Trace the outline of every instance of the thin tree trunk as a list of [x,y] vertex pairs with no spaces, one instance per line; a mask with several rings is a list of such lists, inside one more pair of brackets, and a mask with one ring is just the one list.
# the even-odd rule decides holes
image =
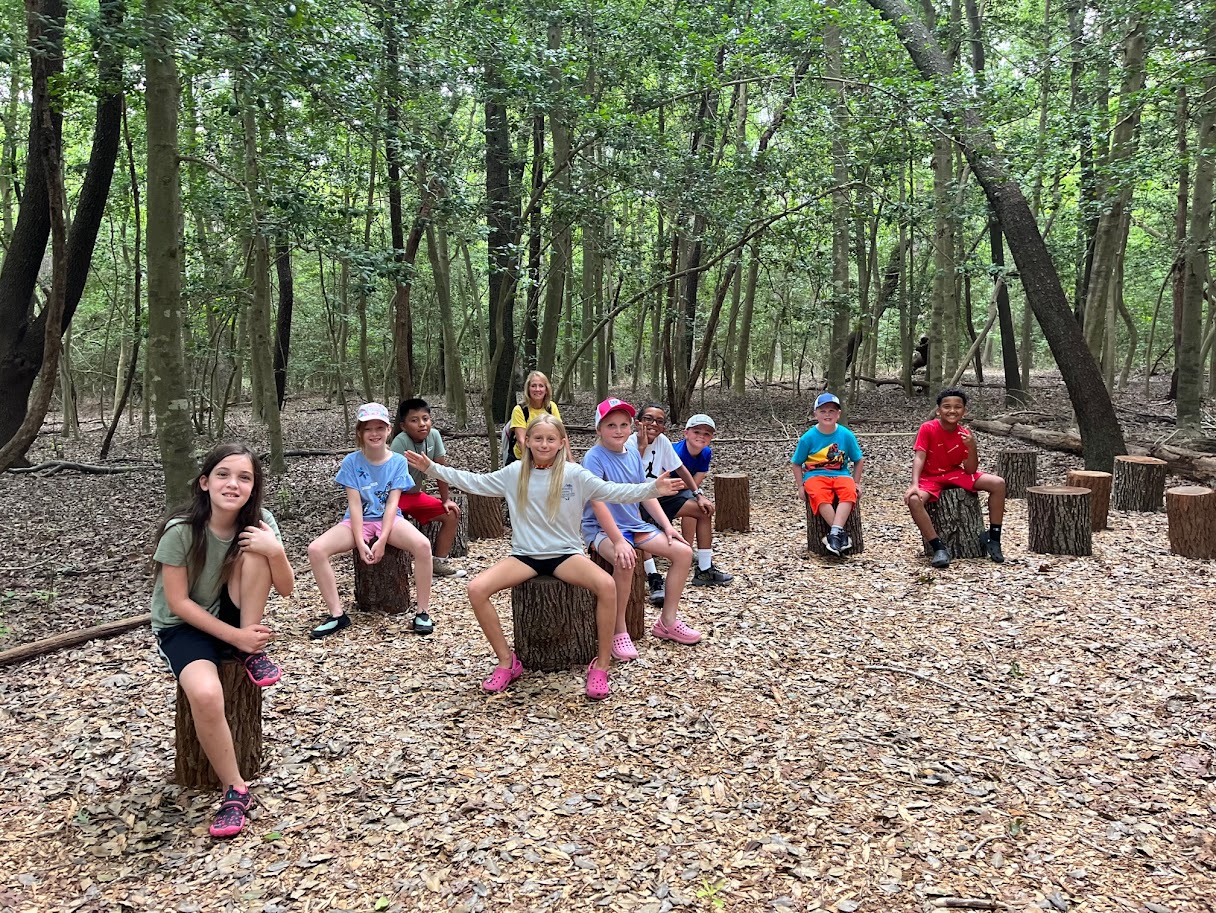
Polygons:
[[[825,75],[834,86],[830,101],[832,128],[831,146],[832,168],[832,259],[831,330],[825,382],[827,390],[842,393],[844,388],[851,305],[849,242],[851,217],[846,137],[848,129],[848,110],[844,93],[840,27],[835,15],[830,15],[824,30]],[[839,11],[838,0],[829,0],[828,9]]]
[[428,223],[427,230],[428,253],[434,279],[443,344],[445,405],[462,428],[467,422],[467,402],[461,366],[459,344],[456,336],[451,297],[450,261],[445,230]]

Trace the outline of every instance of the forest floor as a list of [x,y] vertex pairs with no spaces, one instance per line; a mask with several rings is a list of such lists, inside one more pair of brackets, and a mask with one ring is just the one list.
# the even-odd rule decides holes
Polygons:
[[[408,634],[409,616],[358,616],[346,633],[315,643],[305,635],[323,609],[306,562],[306,543],[340,516],[335,456],[295,458],[267,495],[298,573],[296,594],[269,609],[284,680],[265,694],[265,757],[252,824],[234,841],[212,841],[206,832],[218,795],[172,786],[175,688],[144,629],[0,669],[0,910],[306,911],[341,910],[896,911],[953,908],[1079,911],[1212,911],[1216,892],[1216,679],[1213,675],[1216,565],[1170,555],[1164,514],[1111,513],[1111,529],[1095,534],[1092,558],[1063,558],[1027,553],[1025,502],[1011,501],[1005,525],[1005,565],[961,560],[942,572],[928,567],[900,497],[908,482],[912,433],[932,407],[893,388],[863,395],[847,416],[867,453],[864,553],[843,561],[810,557],[787,463],[796,438],[807,426],[808,398],[774,386],[737,403],[712,394],[695,404],[719,420],[714,469],[752,475],[752,532],[719,535],[715,561],[736,576],[730,588],[688,589],[681,614],[706,636],[696,648],[645,639],[639,661],[613,668],[611,699],[595,706],[584,699],[579,671],[526,675],[501,697],[478,689],[494,661],[469,612],[462,579],[436,582],[432,638]],[[0,648],[148,610],[147,557],[162,498],[155,443],[123,428],[112,455],[147,467],[122,475],[0,475]],[[339,409],[301,398],[283,416],[288,447],[350,450]],[[31,457],[94,460],[102,431],[93,421],[78,440],[62,441],[49,422]],[[1123,400],[1121,415],[1147,437],[1169,404]],[[474,542],[459,564],[473,574],[509,552],[507,540]],[[1052,378],[1039,378],[1033,408],[1068,419],[1067,397]],[[484,439],[451,438],[452,464],[485,469]],[[1075,456],[1042,452],[1039,480],[1062,481]],[[978,390],[973,416],[1004,413],[999,390]],[[589,424],[592,405],[586,396],[562,409],[573,425]],[[978,434],[983,467],[1009,441]],[[228,436],[259,435],[239,411]],[[343,595],[353,592],[349,562],[336,562]]]

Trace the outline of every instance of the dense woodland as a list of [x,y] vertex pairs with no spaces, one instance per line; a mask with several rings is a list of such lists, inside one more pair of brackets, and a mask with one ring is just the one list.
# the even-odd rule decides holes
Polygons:
[[[65,434],[84,416],[157,430],[169,493],[182,491],[198,440],[224,438],[228,405],[248,398],[265,430],[275,471],[283,469],[280,413],[290,392],[321,392],[339,403],[420,394],[441,399],[459,424],[503,421],[526,368],[551,373],[563,395],[612,387],[665,399],[681,418],[700,384],[742,393],[749,384],[783,381],[796,390],[897,380],[910,393],[962,377],[1005,385],[1007,403],[1019,403],[1034,368],[1058,368],[1094,469],[1125,448],[1109,395],[1170,372],[1181,432],[1203,433],[1202,399],[1216,387],[1216,305],[1208,264],[1216,126],[1216,8],[1206,3],[1110,2],[796,3],[423,4],[392,0],[350,4],[275,4],[30,0],[3,8],[0,323],[0,466],[22,461],[52,401],[63,411]],[[489,391],[480,414],[469,416],[465,391]]]

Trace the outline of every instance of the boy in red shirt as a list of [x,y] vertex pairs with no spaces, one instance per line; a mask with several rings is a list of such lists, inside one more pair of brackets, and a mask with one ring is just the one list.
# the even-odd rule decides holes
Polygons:
[[962,390],[950,388],[941,391],[937,397],[936,418],[921,425],[914,446],[915,453],[911,484],[903,497],[913,519],[932,552],[931,563],[934,568],[949,567],[951,557],[937,533],[926,509],[947,487],[960,487],[967,491],[985,491],[989,493],[989,531],[981,536],[981,546],[990,559],[998,563],[1004,562],[1000,541],[1005,499],[1005,480],[999,476],[979,472],[976,442],[970,430],[960,424],[966,413],[967,397]]

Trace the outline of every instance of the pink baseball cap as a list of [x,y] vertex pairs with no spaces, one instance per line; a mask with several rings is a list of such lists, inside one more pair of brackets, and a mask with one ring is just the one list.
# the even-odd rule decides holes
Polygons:
[[627,413],[632,420],[636,415],[636,411],[634,407],[627,402],[614,397],[610,397],[599,404],[596,409],[595,426],[597,429],[601,421],[610,413],[614,411],[623,411]]
[[361,406],[357,413],[357,423],[372,421],[379,421],[391,425],[390,417],[387,408],[381,404],[377,403],[368,403]]

